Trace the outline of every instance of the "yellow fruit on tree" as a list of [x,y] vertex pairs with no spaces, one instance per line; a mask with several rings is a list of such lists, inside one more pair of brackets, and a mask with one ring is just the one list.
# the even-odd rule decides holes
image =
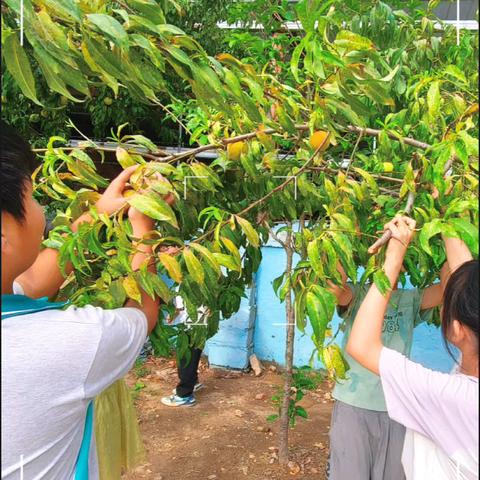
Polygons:
[[383,162],[383,170],[386,174],[387,173],[393,172],[394,167],[392,163],[390,162]]
[[323,152],[324,151],[329,147],[330,143],[330,137],[329,139],[330,134],[329,132],[318,130],[320,131],[315,131],[311,136],[309,140],[310,145],[316,150],[317,149],[321,146],[322,146],[319,151],[319,152]]
[[246,151],[246,144],[241,141],[237,141],[239,142],[229,143],[227,146],[227,150],[228,158],[231,160],[239,160],[242,153]]
[[114,100],[110,97],[105,97],[103,101],[104,101],[104,104],[108,106],[112,105],[113,101]]

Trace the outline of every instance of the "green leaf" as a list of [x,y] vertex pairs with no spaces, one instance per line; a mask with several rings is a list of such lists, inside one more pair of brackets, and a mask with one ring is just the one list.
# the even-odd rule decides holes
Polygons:
[[424,252],[430,256],[434,256],[433,255],[430,245],[430,239],[434,236],[438,234],[442,231],[442,224],[441,220],[437,218],[425,224],[421,229],[419,236],[419,242]]
[[324,343],[327,326],[333,315],[336,301],[334,295],[326,289],[317,285],[313,285],[306,295],[306,306],[309,319],[313,329],[313,339],[315,344],[318,349],[322,348]]
[[297,405],[295,408],[295,414],[301,417],[306,419],[308,418],[308,414],[306,410],[302,407]]
[[391,82],[395,76],[400,67],[400,65],[397,65],[396,67],[391,70],[389,74],[381,79],[381,81],[386,82]]
[[302,39],[295,48],[292,54],[291,60],[290,63],[290,68],[293,76],[298,83],[300,83],[300,80],[298,75],[300,58],[303,51],[305,47],[305,39]]
[[467,220],[463,218],[450,218],[449,222],[457,232],[466,244],[474,256],[478,256],[479,244],[479,235],[478,228],[473,225]]
[[385,296],[392,287],[391,286],[390,282],[383,269],[377,269],[373,274],[373,280],[375,284],[379,290],[381,294]]
[[149,273],[151,272],[148,272],[146,262],[144,262],[141,266],[139,270],[134,273],[136,273],[135,277],[144,292],[153,299],[155,298],[155,292],[152,284],[150,280]]
[[235,260],[235,261],[239,267],[241,264],[241,259],[239,251],[237,247],[229,238],[223,236],[221,237],[220,237],[222,242]]
[[122,285],[122,281],[118,280],[114,280],[108,287],[109,291],[113,298],[116,303],[116,306],[120,307],[124,305],[126,298],[126,293],[124,288]]
[[[156,152],[158,149],[156,145],[149,139],[142,135],[135,134],[137,135],[126,135],[120,140],[129,144],[133,144],[138,146],[142,146],[146,148],[151,152]],[[156,165],[161,164],[160,162],[156,162],[152,164],[152,169]]]
[[173,296],[172,292],[169,289],[164,281],[157,275],[151,272],[147,272],[149,273],[149,279],[153,287],[155,292],[165,303],[169,303]]
[[378,193],[378,188],[377,184],[375,180],[371,175],[371,174],[364,170],[360,168],[354,166],[353,170],[360,174],[367,184],[368,186],[372,191],[372,193]]
[[324,276],[324,272],[322,260],[321,255],[320,257],[319,243],[317,239],[315,239],[308,243],[307,247],[307,251],[311,266],[318,277],[323,278]]
[[352,220],[350,218],[343,214],[339,213],[332,214],[332,220],[334,220],[334,224],[338,225],[341,229],[345,230],[350,233],[356,232],[355,231],[355,227]]
[[290,277],[287,277],[285,281],[281,287],[278,293],[278,297],[281,302],[283,302],[288,293],[291,289],[291,282]]
[[165,268],[167,272],[171,279],[180,284],[183,278],[180,265],[174,256],[163,252],[158,255],[160,261]]
[[453,65],[448,65],[445,69],[445,73],[455,78],[463,83],[468,83],[464,74],[457,66]]
[[215,185],[222,187],[222,184],[215,173],[209,168],[205,165],[197,162],[190,165],[190,168],[195,178],[191,179],[198,182],[206,189],[210,191],[215,191]]
[[83,158],[78,158],[78,151],[74,151],[76,152],[70,156],[73,157],[77,157],[77,161],[71,161],[69,156],[67,163],[68,169],[81,181],[87,185],[93,187],[96,191],[100,187],[104,187],[108,186],[107,180],[102,177],[91,167],[89,163],[85,162]]
[[468,158],[467,147],[463,139],[461,138],[457,138],[454,143],[455,152],[458,157],[463,163],[465,168],[468,168]]
[[306,321],[306,290],[302,290],[297,294],[295,294],[295,301],[294,305],[295,313],[295,320],[297,327],[301,333],[305,333]]
[[241,272],[241,265],[238,264],[232,256],[221,253],[214,252],[213,255],[217,261],[221,265],[231,270]]
[[154,0],[129,0],[129,5],[136,9],[139,12],[146,18],[147,18],[156,24],[156,25],[165,27],[167,25],[161,25],[165,23],[166,19],[163,11],[159,4]]
[[335,344],[332,345],[330,345],[322,350],[322,359],[325,366],[328,371],[331,372],[336,379],[346,379],[346,373],[350,367],[344,358],[342,352],[339,346]]
[[221,276],[221,271],[219,263],[217,261],[213,255],[213,253],[205,247],[196,243],[192,243],[188,246],[202,254],[207,262],[217,275],[217,276]]
[[327,238],[322,238],[322,250],[325,254],[327,262],[325,266],[326,267],[325,272],[329,278],[333,280],[337,285],[342,285],[342,279],[340,273],[338,272],[337,265],[338,257],[336,251],[332,242]]
[[373,42],[367,38],[347,30],[341,30],[337,35],[334,44],[340,47],[344,48],[348,51],[354,51],[371,50],[375,49]]
[[239,216],[235,216],[235,219],[242,229],[248,240],[254,247],[258,248],[260,241],[259,236],[257,232],[253,227],[249,221]]
[[279,419],[279,415],[277,414],[273,414],[266,417],[267,422],[272,423]]
[[40,48],[36,48],[34,51],[34,55],[39,64],[48,85],[52,90],[66,97],[75,102],[82,102],[82,100],[75,97],[70,93],[60,75],[60,69],[63,68]]
[[5,64],[8,70],[18,85],[25,96],[29,98],[38,105],[42,105],[37,98],[34,78],[29,61],[24,49],[20,44],[17,34],[12,32],[4,39],[2,47],[2,54],[4,58]]
[[183,256],[187,269],[193,280],[200,284],[204,283],[204,271],[200,261],[196,258],[191,249],[187,247],[183,252]]
[[345,64],[341,58],[327,50],[319,50],[318,53],[319,58],[324,62],[331,65],[338,67],[343,67],[346,65]]
[[135,208],[149,217],[157,220],[166,222],[178,229],[178,222],[172,209],[160,196],[153,192],[149,192],[148,194],[138,194],[128,198],[128,203]]
[[464,200],[457,198],[450,203],[444,215],[444,219],[448,218],[452,215],[464,212],[478,208],[478,200]]
[[285,274],[283,272],[281,275],[277,277],[272,281],[272,285],[274,293],[277,295],[279,294],[277,293],[280,286],[282,285],[284,277]]
[[121,24],[117,20],[111,16],[106,14],[95,13],[93,14],[87,14],[86,16],[88,20],[100,30],[100,32],[105,34],[112,42],[121,47],[128,47],[128,36]]
[[430,86],[427,95],[427,102],[429,118],[433,121],[436,120],[436,116],[439,115],[441,98],[440,93],[440,81],[434,81]]
[[333,246],[339,257],[342,265],[344,269],[347,274],[352,280],[356,278],[357,273],[357,269],[354,263],[353,258],[353,248],[348,236],[343,233],[331,231],[329,233],[331,237],[333,242]]

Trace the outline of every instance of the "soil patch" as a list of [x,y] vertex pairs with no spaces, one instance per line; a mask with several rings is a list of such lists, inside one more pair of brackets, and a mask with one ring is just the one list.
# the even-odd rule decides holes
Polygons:
[[124,476],[125,480],[149,479],[154,480],[262,480],[295,478],[308,479],[324,479],[328,449],[328,435],[332,406],[331,393],[331,382],[325,381],[316,391],[308,392],[300,404],[308,411],[309,419],[299,419],[294,429],[290,430],[291,461],[288,467],[279,466],[277,458],[277,423],[269,424],[265,418],[275,412],[270,400],[283,380],[281,374],[271,365],[258,378],[251,373],[234,372],[209,368],[204,358],[200,366],[199,380],[205,385],[204,389],[196,393],[197,406],[176,408],[164,406],[160,401],[161,397],[169,395],[177,382],[175,361],[150,357],[143,366],[132,369],[127,378],[127,384],[135,391],[137,412],[147,453],[147,463]]

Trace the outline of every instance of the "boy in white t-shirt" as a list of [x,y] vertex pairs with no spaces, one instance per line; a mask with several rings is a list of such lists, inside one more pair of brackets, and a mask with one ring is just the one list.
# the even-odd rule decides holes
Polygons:
[[[37,161],[27,142],[2,121],[0,166],[2,171],[0,189],[2,224],[2,419],[2,479],[49,479],[98,478],[93,429],[90,422],[92,399],[103,390],[126,374],[134,362],[147,336],[157,323],[159,303],[142,291],[142,305],[128,299],[124,308],[109,310],[87,306],[83,308],[69,307],[61,311],[62,304],[53,304],[45,299],[54,295],[63,281],[57,262],[58,251],[46,248],[40,252],[45,225],[43,210],[32,197],[31,174],[37,166]],[[113,180],[96,205],[98,211],[108,215],[127,205],[122,193],[135,167],[126,170]],[[134,236],[140,238],[155,227],[152,220],[130,207],[128,211]],[[132,258],[132,268],[137,270],[150,254],[150,247],[141,244]],[[87,213],[71,224],[74,232],[81,223],[91,220]]]

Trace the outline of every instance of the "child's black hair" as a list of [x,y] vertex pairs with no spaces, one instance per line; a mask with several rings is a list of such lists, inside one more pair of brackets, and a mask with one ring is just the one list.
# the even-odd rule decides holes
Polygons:
[[0,207],[2,212],[7,212],[13,216],[17,221],[23,221],[25,217],[24,200],[25,187],[27,183],[31,181],[31,176],[38,164],[36,157],[27,141],[18,134],[15,129],[10,126],[2,120],[0,120]]
[[475,334],[478,348],[479,322],[479,264],[478,260],[471,260],[463,264],[453,272],[447,283],[444,293],[442,317],[442,333],[447,350],[452,357],[455,358],[448,343],[447,338],[450,327],[453,321],[456,320],[470,329]]

